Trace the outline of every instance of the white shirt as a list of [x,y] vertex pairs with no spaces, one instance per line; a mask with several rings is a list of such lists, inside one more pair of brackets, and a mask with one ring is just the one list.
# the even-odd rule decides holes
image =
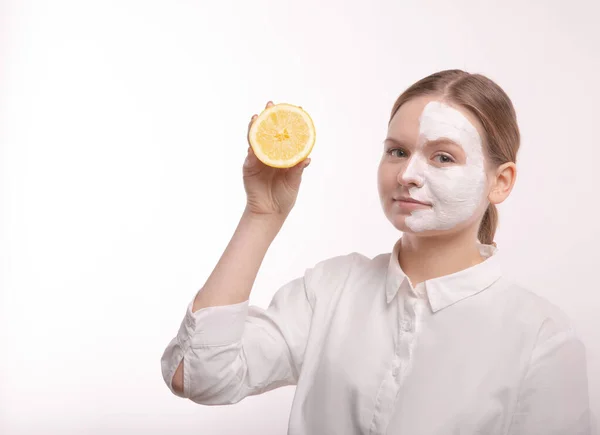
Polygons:
[[171,379],[183,356],[184,360],[184,396],[197,403],[208,405],[233,404],[248,396],[286,385],[297,385],[289,419],[288,435],[351,434],[462,435],[575,435],[591,433],[585,348],[562,311],[552,304],[502,277],[496,253],[492,245],[479,245],[485,261],[466,270],[423,282],[413,288],[398,262],[399,240],[392,252],[370,259],[357,252],[324,260],[278,290],[267,310],[248,303],[203,308],[192,314],[192,299],[177,335],[171,340],[161,359],[163,378],[173,393]]

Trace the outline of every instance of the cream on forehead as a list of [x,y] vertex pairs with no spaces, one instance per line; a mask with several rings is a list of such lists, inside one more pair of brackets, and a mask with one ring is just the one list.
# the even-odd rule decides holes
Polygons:
[[[407,226],[415,232],[429,230],[447,230],[470,218],[482,201],[486,183],[482,142],[478,131],[461,112],[439,101],[431,101],[425,107],[419,119],[420,127],[417,149],[407,167],[404,176],[419,180],[423,186],[409,188],[410,196],[414,199],[432,204],[432,208],[415,210],[406,219]],[[422,152],[425,142],[443,138],[451,139],[462,147],[466,156],[466,163],[462,165],[454,165],[438,167],[431,164]]]
[[477,130],[461,112],[439,101],[431,101],[425,107],[419,119],[420,123],[419,146],[423,146],[426,139],[430,141],[442,138],[447,138],[457,143],[462,146],[466,153],[467,157],[472,156],[483,157],[480,137]]

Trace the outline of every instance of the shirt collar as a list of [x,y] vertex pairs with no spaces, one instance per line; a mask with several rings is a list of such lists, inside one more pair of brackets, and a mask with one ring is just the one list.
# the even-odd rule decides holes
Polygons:
[[[425,291],[433,312],[441,310],[459,301],[475,294],[487,288],[499,279],[501,275],[500,265],[496,254],[498,250],[495,246],[478,243],[480,254],[486,258],[483,262],[463,270],[447,275],[425,281],[424,285]],[[398,256],[401,240],[400,238],[394,246],[389,261],[386,279],[386,299],[389,304],[403,285],[408,289],[412,289],[409,279],[402,270],[398,261]]]

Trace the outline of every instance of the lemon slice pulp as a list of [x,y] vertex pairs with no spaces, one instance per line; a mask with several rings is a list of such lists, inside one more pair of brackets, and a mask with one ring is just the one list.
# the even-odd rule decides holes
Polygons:
[[254,121],[249,132],[249,141],[257,158],[268,166],[279,168],[286,168],[294,166],[308,156],[312,150],[316,139],[316,134],[313,121],[309,115],[302,107],[284,103],[280,103],[265,109]]

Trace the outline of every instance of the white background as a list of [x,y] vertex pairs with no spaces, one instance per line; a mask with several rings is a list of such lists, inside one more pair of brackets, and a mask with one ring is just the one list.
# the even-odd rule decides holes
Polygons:
[[323,258],[355,251],[371,256],[390,251],[399,234],[381,212],[376,185],[376,173],[391,107],[398,95],[413,82],[440,69],[459,68],[487,75],[505,89],[516,107],[522,134],[518,181],[510,198],[499,207],[501,223],[496,239],[506,268],[517,281],[560,306],[571,317],[587,346],[591,400],[594,413],[600,416],[600,322],[598,317],[600,260],[598,218],[600,52],[597,1],[371,1],[314,0],[192,1],[107,1],[4,1],[0,21],[1,264],[0,275],[0,431],[4,434],[158,434],[285,433],[294,388],[290,386],[225,407],[204,407],[172,395],[161,377],[160,358],[168,342],[176,334],[187,305],[212,271],[235,229],[246,201],[240,171],[247,149],[246,130],[251,114],[260,112],[268,100],[302,105],[316,121],[317,140],[296,207],[268,252],[251,295],[251,303],[266,306],[277,289]]

